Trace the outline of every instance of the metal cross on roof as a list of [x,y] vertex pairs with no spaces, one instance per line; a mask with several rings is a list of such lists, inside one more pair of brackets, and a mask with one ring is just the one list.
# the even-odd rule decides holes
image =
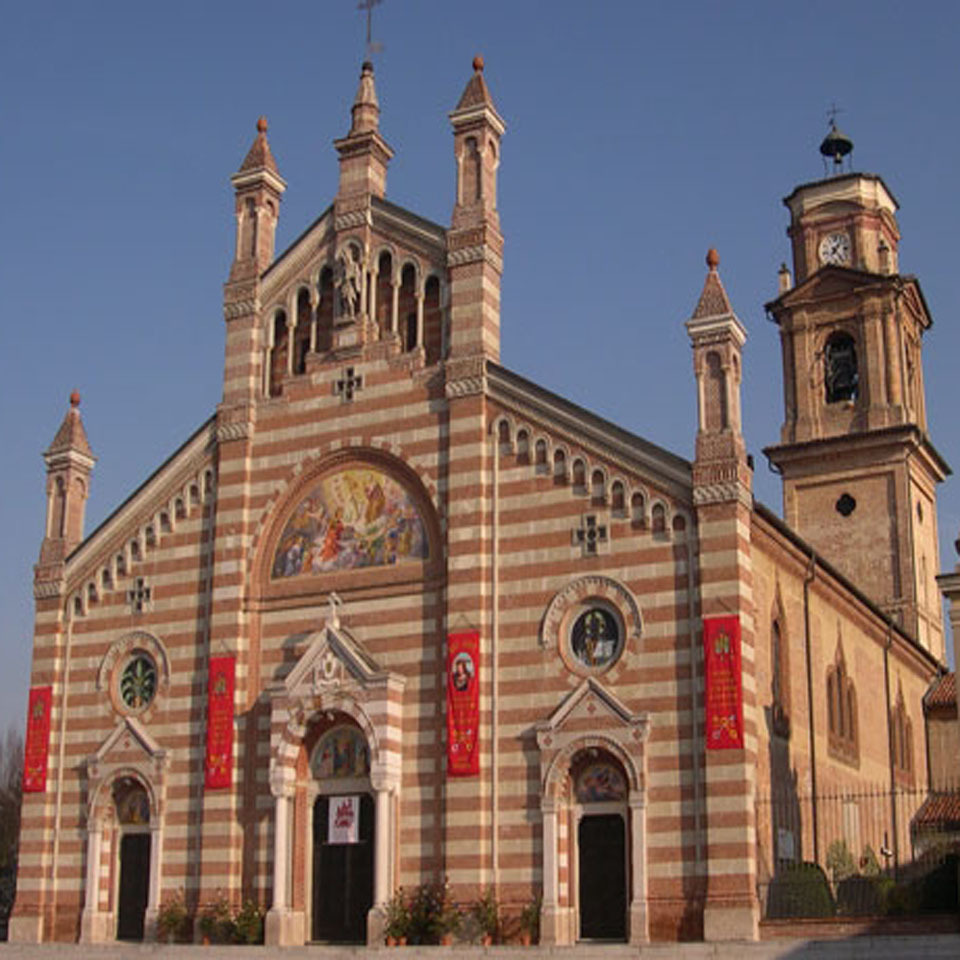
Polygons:
[[372,13],[374,8],[380,4],[383,0],[360,0],[358,6],[358,10],[366,12],[366,51],[367,59],[369,59],[376,53],[383,51],[383,44],[372,40]]

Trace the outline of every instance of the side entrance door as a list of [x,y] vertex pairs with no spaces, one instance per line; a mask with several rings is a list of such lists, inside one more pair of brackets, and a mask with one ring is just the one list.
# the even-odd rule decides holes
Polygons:
[[317,797],[314,809],[312,912],[312,940],[318,941],[365,943],[367,915],[373,903],[374,832],[373,800],[369,795],[363,793],[360,797],[360,814],[358,828],[358,842],[354,844],[332,844],[328,843],[331,798],[324,796]]
[[125,833],[121,835],[120,852],[117,940],[142,940],[144,935],[144,917],[147,904],[150,866],[151,837],[149,832]]
[[584,940],[604,940],[625,941],[626,934],[627,879],[624,818],[617,814],[584,815],[580,820],[578,833],[580,938]]

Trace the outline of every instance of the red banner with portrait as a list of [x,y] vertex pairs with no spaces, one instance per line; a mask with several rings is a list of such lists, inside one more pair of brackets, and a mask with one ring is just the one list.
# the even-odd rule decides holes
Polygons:
[[448,635],[447,650],[447,740],[448,776],[455,777],[477,775],[479,771],[479,632],[473,631]]
[[24,748],[24,770],[22,788],[24,793],[44,792],[46,788],[51,721],[52,687],[46,686],[29,690],[27,726]]
[[738,617],[718,617],[703,620],[705,679],[705,733],[707,749],[743,749],[743,713],[740,622]]
[[231,786],[233,757],[235,670],[235,660],[233,656],[210,657],[209,664],[207,732],[205,770],[205,787],[209,789],[227,788]]

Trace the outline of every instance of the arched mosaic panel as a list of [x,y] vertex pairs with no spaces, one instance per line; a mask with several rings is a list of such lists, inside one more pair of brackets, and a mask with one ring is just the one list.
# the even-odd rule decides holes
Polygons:
[[314,751],[311,761],[312,775],[317,779],[329,779],[352,778],[368,776],[370,771],[369,748],[360,730],[350,726],[338,726],[324,734]]
[[272,576],[277,579],[426,560],[429,551],[425,524],[411,494],[395,480],[381,471],[367,467],[351,467],[326,476],[316,483],[293,511],[280,537],[273,557]]

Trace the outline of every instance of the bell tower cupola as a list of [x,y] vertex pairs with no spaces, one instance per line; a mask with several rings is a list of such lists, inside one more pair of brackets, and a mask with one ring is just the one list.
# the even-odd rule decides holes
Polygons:
[[457,168],[456,195],[448,241],[448,261],[451,289],[451,357],[486,356],[496,361],[499,357],[500,293],[502,269],[503,243],[497,208],[497,178],[500,159],[500,147],[505,125],[496,108],[485,80],[483,58],[477,55],[473,62],[474,72],[450,117],[454,135],[454,150]]
[[833,125],[820,148],[829,169],[826,178],[799,186],[783,201],[791,216],[787,232],[792,244],[794,283],[784,267],[779,276],[778,297],[765,307],[780,331],[783,367],[784,417],[779,444],[765,450],[783,480],[784,520],[937,656],[943,656],[943,636],[937,587],[936,486],[950,471],[928,437],[922,366],[922,340],[933,323],[916,276],[899,273],[898,203],[880,175],[844,169],[853,142]]

